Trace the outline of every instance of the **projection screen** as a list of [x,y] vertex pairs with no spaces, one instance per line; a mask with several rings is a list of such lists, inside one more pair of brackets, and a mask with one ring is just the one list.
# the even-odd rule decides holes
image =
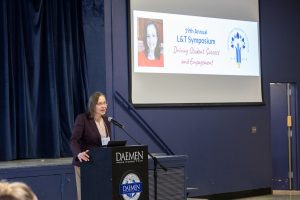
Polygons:
[[262,93],[259,30],[259,0],[245,0],[241,1],[231,0],[147,0],[129,0],[129,20],[130,72],[130,100],[136,106],[190,105],[213,104],[259,104],[263,102]]

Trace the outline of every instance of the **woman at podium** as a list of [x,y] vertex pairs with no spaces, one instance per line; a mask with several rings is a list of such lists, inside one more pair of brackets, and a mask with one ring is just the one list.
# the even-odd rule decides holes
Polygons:
[[73,163],[75,170],[77,193],[78,200],[82,199],[81,198],[80,173],[80,163],[83,162],[89,161],[89,149],[99,146],[106,145],[110,141],[111,135],[111,129],[110,124],[106,115],[107,107],[106,97],[103,93],[99,92],[95,92],[90,96],[88,104],[88,110],[86,113],[82,113],[77,116],[74,125],[70,141],[70,145],[73,155]]

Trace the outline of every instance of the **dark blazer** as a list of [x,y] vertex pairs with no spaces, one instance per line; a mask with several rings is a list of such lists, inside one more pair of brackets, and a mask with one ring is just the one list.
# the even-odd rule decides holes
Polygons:
[[[91,117],[86,113],[82,113],[77,116],[75,122],[72,134],[70,141],[70,145],[73,155],[73,160],[72,164],[80,167],[80,163],[77,157],[78,154],[83,151],[88,150],[94,147],[98,147],[102,146],[101,137],[96,124],[94,120],[95,119]],[[110,136],[111,138],[111,127],[107,117],[103,116],[104,121],[109,138]]]

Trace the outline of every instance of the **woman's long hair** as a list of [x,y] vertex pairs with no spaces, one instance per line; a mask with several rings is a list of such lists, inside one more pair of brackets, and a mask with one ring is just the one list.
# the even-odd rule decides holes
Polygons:
[[157,43],[155,49],[154,56],[155,54],[155,59],[160,59],[161,47],[161,43],[159,35],[158,27],[155,22],[151,21],[150,21],[145,25],[144,30],[144,39],[143,41],[145,50],[144,51],[146,57],[148,57],[149,52],[149,48],[147,42],[147,30],[148,26],[153,25],[155,28],[157,36]]
[[103,93],[99,92],[94,92],[89,98],[88,106],[87,111],[90,117],[93,118],[94,118],[95,114],[95,111],[96,105],[98,102],[99,97],[102,96],[106,96]]

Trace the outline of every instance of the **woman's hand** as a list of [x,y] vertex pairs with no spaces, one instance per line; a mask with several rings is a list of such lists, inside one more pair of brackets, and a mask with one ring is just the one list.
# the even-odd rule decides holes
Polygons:
[[77,156],[80,162],[85,161],[89,161],[89,155],[87,154],[89,151],[90,150],[85,150],[87,151],[84,151],[78,154]]

